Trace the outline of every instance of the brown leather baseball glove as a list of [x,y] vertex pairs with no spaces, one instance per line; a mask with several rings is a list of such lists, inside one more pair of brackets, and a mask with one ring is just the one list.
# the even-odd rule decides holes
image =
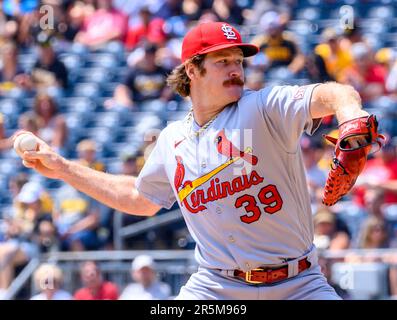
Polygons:
[[[350,120],[343,123],[339,126],[339,139],[328,136],[323,136],[329,141],[335,145],[335,153],[331,167],[324,190],[323,197],[323,203],[328,206],[332,206],[354,186],[357,178],[362,171],[367,160],[367,157],[371,150],[372,146],[382,147],[385,141],[385,137],[377,132],[378,124],[375,115],[371,115]],[[361,138],[364,143],[357,147],[351,147],[349,141],[353,138]]]

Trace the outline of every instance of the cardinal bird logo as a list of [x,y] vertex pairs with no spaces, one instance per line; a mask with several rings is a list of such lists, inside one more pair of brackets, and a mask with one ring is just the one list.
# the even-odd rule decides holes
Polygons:
[[254,155],[251,154],[252,150],[252,148],[247,148],[243,151],[239,150],[236,146],[235,147],[229,139],[228,141],[223,128],[217,135],[215,140],[217,144],[217,151],[221,154],[226,156],[231,159],[234,158],[240,158],[246,161],[252,165],[256,165],[258,161],[258,158]]
[[177,163],[177,165],[174,177],[174,185],[176,190],[178,191],[180,187],[181,187],[185,176],[185,166],[184,168],[182,157],[178,156],[175,156]]
[[[221,164],[205,174],[191,181],[189,180],[184,181],[185,177],[185,167],[181,156],[175,156],[176,162],[177,161],[174,178],[174,186],[181,204],[186,206],[187,209],[192,213],[196,213],[204,210],[207,208],[203,205],[209,201],[215,201],[216,199],[220,199],[228,195],[228,188],[224,185],[231,182],[226,181],[222,183],[218,179],[214,179],[215,176],[228,167],[240,159],[242,159],[252,165],[256,165],[258,162],[258,158],[254,155],[252,155],[252,148],[248,147],[243,151],[240,150],[227,139],[224,129],[217,134],[215,141],[217,150],[219,153],[228,157],[227,161]],[[254,169],[249,176],[246,172],[241,176],[236,177],[235,179],[239,180],[241,189],[235,191],[238,192],[251,187],[251,186],[262,182],[263,178]],[[195,190],[209,181],[212,196],[208,200],[203,200],[204,195],[203,190],[199,190],[195,194]],[[187,198],[191,195],[190,201],[192,202],[190,205]],[[213,196],[218,195],[214,198]],[[230,188],[233,189],[231,185]]]

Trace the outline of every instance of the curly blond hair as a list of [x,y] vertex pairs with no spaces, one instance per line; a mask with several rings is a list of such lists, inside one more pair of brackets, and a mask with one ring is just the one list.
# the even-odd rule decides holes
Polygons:
[[201,75],[205,75],[206,71],[204,67],[204,63],[205,55],[196,55],[183,64],[181,64],[173,69],[171,73],[167,78],[167,85],[170,86],[173,91],[177,93],[182,97],[186,97],[190,95],[190,79],[187,75],[185,65],[188,63],[193,63],[199,70]]

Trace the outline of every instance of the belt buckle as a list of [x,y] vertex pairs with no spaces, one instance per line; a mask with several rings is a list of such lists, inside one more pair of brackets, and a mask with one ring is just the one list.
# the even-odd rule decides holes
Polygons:
[[252,271],[261,271],[264,269],[253,269],[251,270],[246,272],[245,275],[245,280],[247,283],[254,284],[260,284],[264,282],[259,281],[255,281],[251,280],[252,275]]

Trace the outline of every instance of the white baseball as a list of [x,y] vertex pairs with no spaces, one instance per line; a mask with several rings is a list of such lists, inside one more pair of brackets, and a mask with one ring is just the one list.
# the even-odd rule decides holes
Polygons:
[[18,155],[22,157],[24,151],[32,151],[37,150],[38,144],[37,138],[32,134],[30,133],[24,133],[17,136],[14,142],[14,148]]

